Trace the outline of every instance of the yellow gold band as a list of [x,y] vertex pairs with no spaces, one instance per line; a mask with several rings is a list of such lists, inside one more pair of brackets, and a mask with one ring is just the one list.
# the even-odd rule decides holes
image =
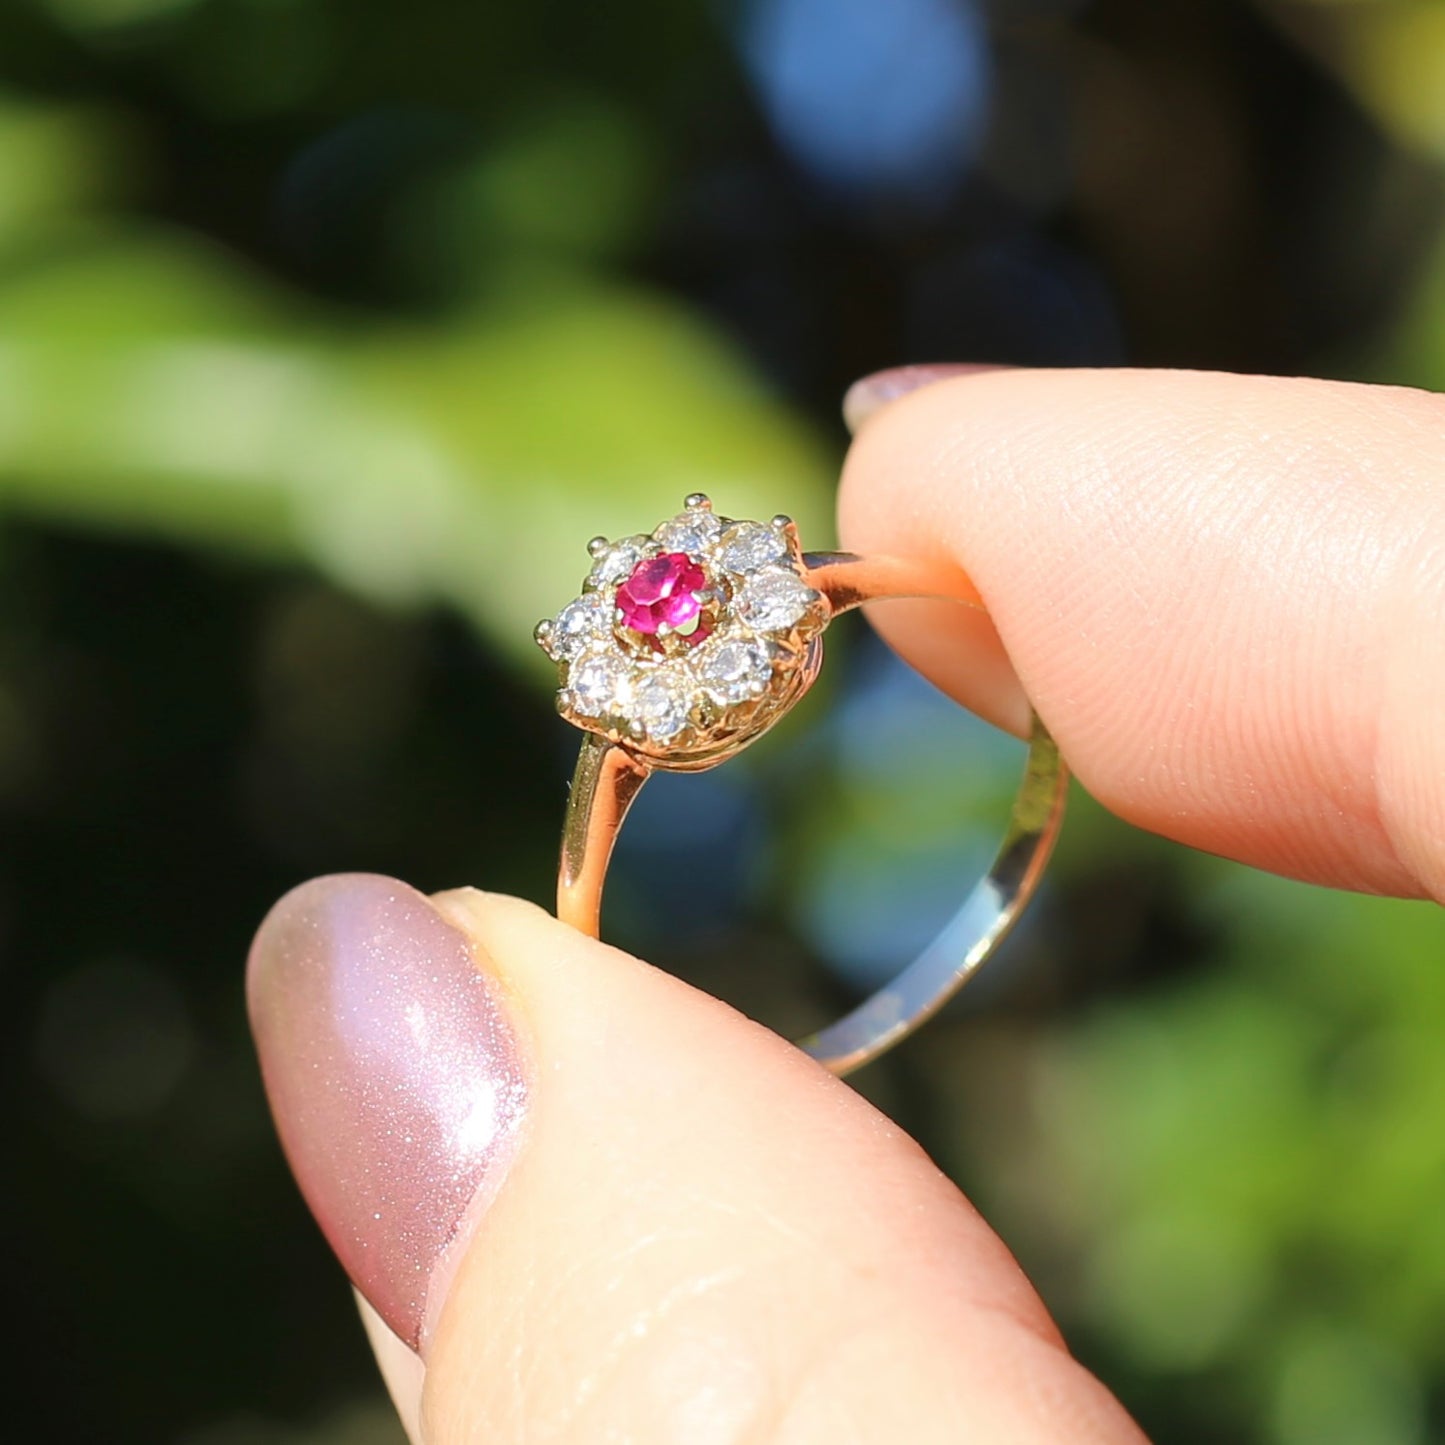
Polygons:
[[[883,988],[835,1023],[798,1041],[800,1047],[834,1073],[845,1074],[879,1056],[931,1016],[993,955],[1038,884],[1061,824],[1069,779],[1054,740],[1035,716],[1025,771],[998,854],[940,936]],[[588,935],[599,936],[602,888],[618,832],[632,802],[655,765],[624,745],[589,731],[584,737],[567,808],[559,870],[557,916]],[[805,582],[827,599],[831,616],[869,602],[895,598],[940,598],[979,606],[978,593],[959,570],[949,565],[883,557],[866,559],[843,553],[808,553],[801,557]]]

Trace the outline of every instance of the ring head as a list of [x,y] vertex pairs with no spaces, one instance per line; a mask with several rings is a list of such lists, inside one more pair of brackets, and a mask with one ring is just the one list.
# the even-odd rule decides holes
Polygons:
[[704,495],[692,494],[681,512],[647,533],[588,545],[593,562],[580,595],[537,629],[537,642],[559,666],[558,709],[574,725],[605,738],[659,768],[696,772],[724,761],[773,726],[808,690],[821,667],[822,632],[831,616],[827,599],[809,584],[795,528],[785,516],[766,523],[719,518]]

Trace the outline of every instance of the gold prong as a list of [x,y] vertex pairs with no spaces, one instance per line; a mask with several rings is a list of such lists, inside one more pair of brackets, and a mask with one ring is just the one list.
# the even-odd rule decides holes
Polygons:
[[592,558],[598,558],[609,547],[609,540],[604,536],[600,535],[592,538],[587,544],[587,551]]
[[688,495],[683,502],[686,510],[696,510],[711,511],[713,506],[711,499],[704,493],[699,492]]
[[550,653],[554,626],[552,620],[548,619],[538,623],[534,630],[534,638],[538,645]]

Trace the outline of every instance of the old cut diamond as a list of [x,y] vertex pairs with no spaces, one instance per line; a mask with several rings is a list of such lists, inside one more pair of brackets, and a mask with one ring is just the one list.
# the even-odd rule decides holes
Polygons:
[[739,615],[752,627],[763,632],[778,631],[793,627],[804,617],[819,595],[791,571],[772,569],[752,575],[743,587],[738,602]]
[[757,695],[766,689],[772,675],[772,663],[767,647],[757,640],[733,638],[719,642],[699,661],[698,674],[705,687],[721,703],[738,703]]
[[585,594],[569,604],[554,619],[549,645],[555,657],[574,658],[592,644],[610,635],[612,622],[612,607],[604,595],[595,592]]
[[788,544],[786,536],[776,528],[754,522],[742,522],[733,527],[723,536],[719,559],[723,566],[736,573],[749,573],[771,564],[785,560],[788,554]]
[[608,653],[590,655],[574,665],[567,680],[573,708],[579,715],[594,718],[618,712],[627,701],[631,690],[628,665],[621,657]]
[[648,737],[657,742],[669,742],[686,726],[690,707],[690,691],[686,678],[670,671],[656,670],[637,685],[629,710],[630,717],[641,726]]
[[700,556],[719,539],[722,532],[722,525],[719,519],[709,511],[698,510],[683,513],[660,525],[652,535],[666,552],[682,552],[694,557]]
[[650,537],[637,535],[612,543],[597,559],[588,576],[587,586],[600,587],[619,582],[630,574],[652,549]]

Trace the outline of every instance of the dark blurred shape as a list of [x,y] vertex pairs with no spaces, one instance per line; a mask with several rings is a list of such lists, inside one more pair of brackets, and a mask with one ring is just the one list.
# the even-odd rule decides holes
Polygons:
[[639,949],[653,958],[669,951],[684,956],[692,949],[716,945],[741,916],[758,907],[764,895],[759,861],[769,839],[759,780],[746,768],[718,770],[694,776],[659,775],[641,795],[618,844],[612,900],[627,919]]
[[[279,1158],[244,1025],[239,973],[250,934],[274,899],[305,876],[349,868],[548,897],[574,737],[553,717],[530,627],[576,585],[588,535],[649,525],[699,486],[735,516],[795,510],[810,544],[827,545],[842,390],[862,372],[911,360],[1195,366],[1350,374],[1445,388],[1445,10],[1434,0],[1368,5],[1314,0],[757,0],[737,4],[492,0],[16,0],[0,7],[0,638],[0,1066],[14,1113],[7,1285],[22,1314],[6,1411],[13,1436],[46,1445],[374,1445],[398,1439],[344,1287]],[[1033,1273],[1075,1347],[1159,1439],[1186,1445],[1418,1445],[1445,1438],[1440,1200],[1445,1197],[1445,931],[1438,911],[1293,887],[1155,844],[1078,795],[1041,908],[961,1002],[860,1080],[966,1185]],[[792,1034],[834,1014],[948,914],[970,845],[988,849],[1013,788],[1018,754],[845,633],[809,711],[722,774],[655,783],[623,837],[607,932]],[[640,884],[665,852],[671,885]]]
[[950,355],[950,336],[962,333],[969,338],[969,359],[1058,366],[1118,365],[1125,361],[1125,349],[1111,289],[1086,257],[1032,231],[1020,230],[1017,234],[941,256],[919,268],[906,301],[907,355],[927,357]]
[[393,259],[385,251],[387,217],[404,191],[460,153],[471,137],[462,118],[416,107],[391,109],[350,117],[307,144],[291,159],[275,191],[274,232],[283,249],[297,259],[307,273],[324,277],[328,285],[373,286],[387,277]]
[[82,1116],[101,1122],[117,1121],[147,1114],[163,1104],[183,1080],[197,1045],[180,993],[166,974],[133,963],[115,962],[84,965],[62,976],[51,986],[43,1000],[35,1038],[35,1058],[38,1071],[64,1102]]

